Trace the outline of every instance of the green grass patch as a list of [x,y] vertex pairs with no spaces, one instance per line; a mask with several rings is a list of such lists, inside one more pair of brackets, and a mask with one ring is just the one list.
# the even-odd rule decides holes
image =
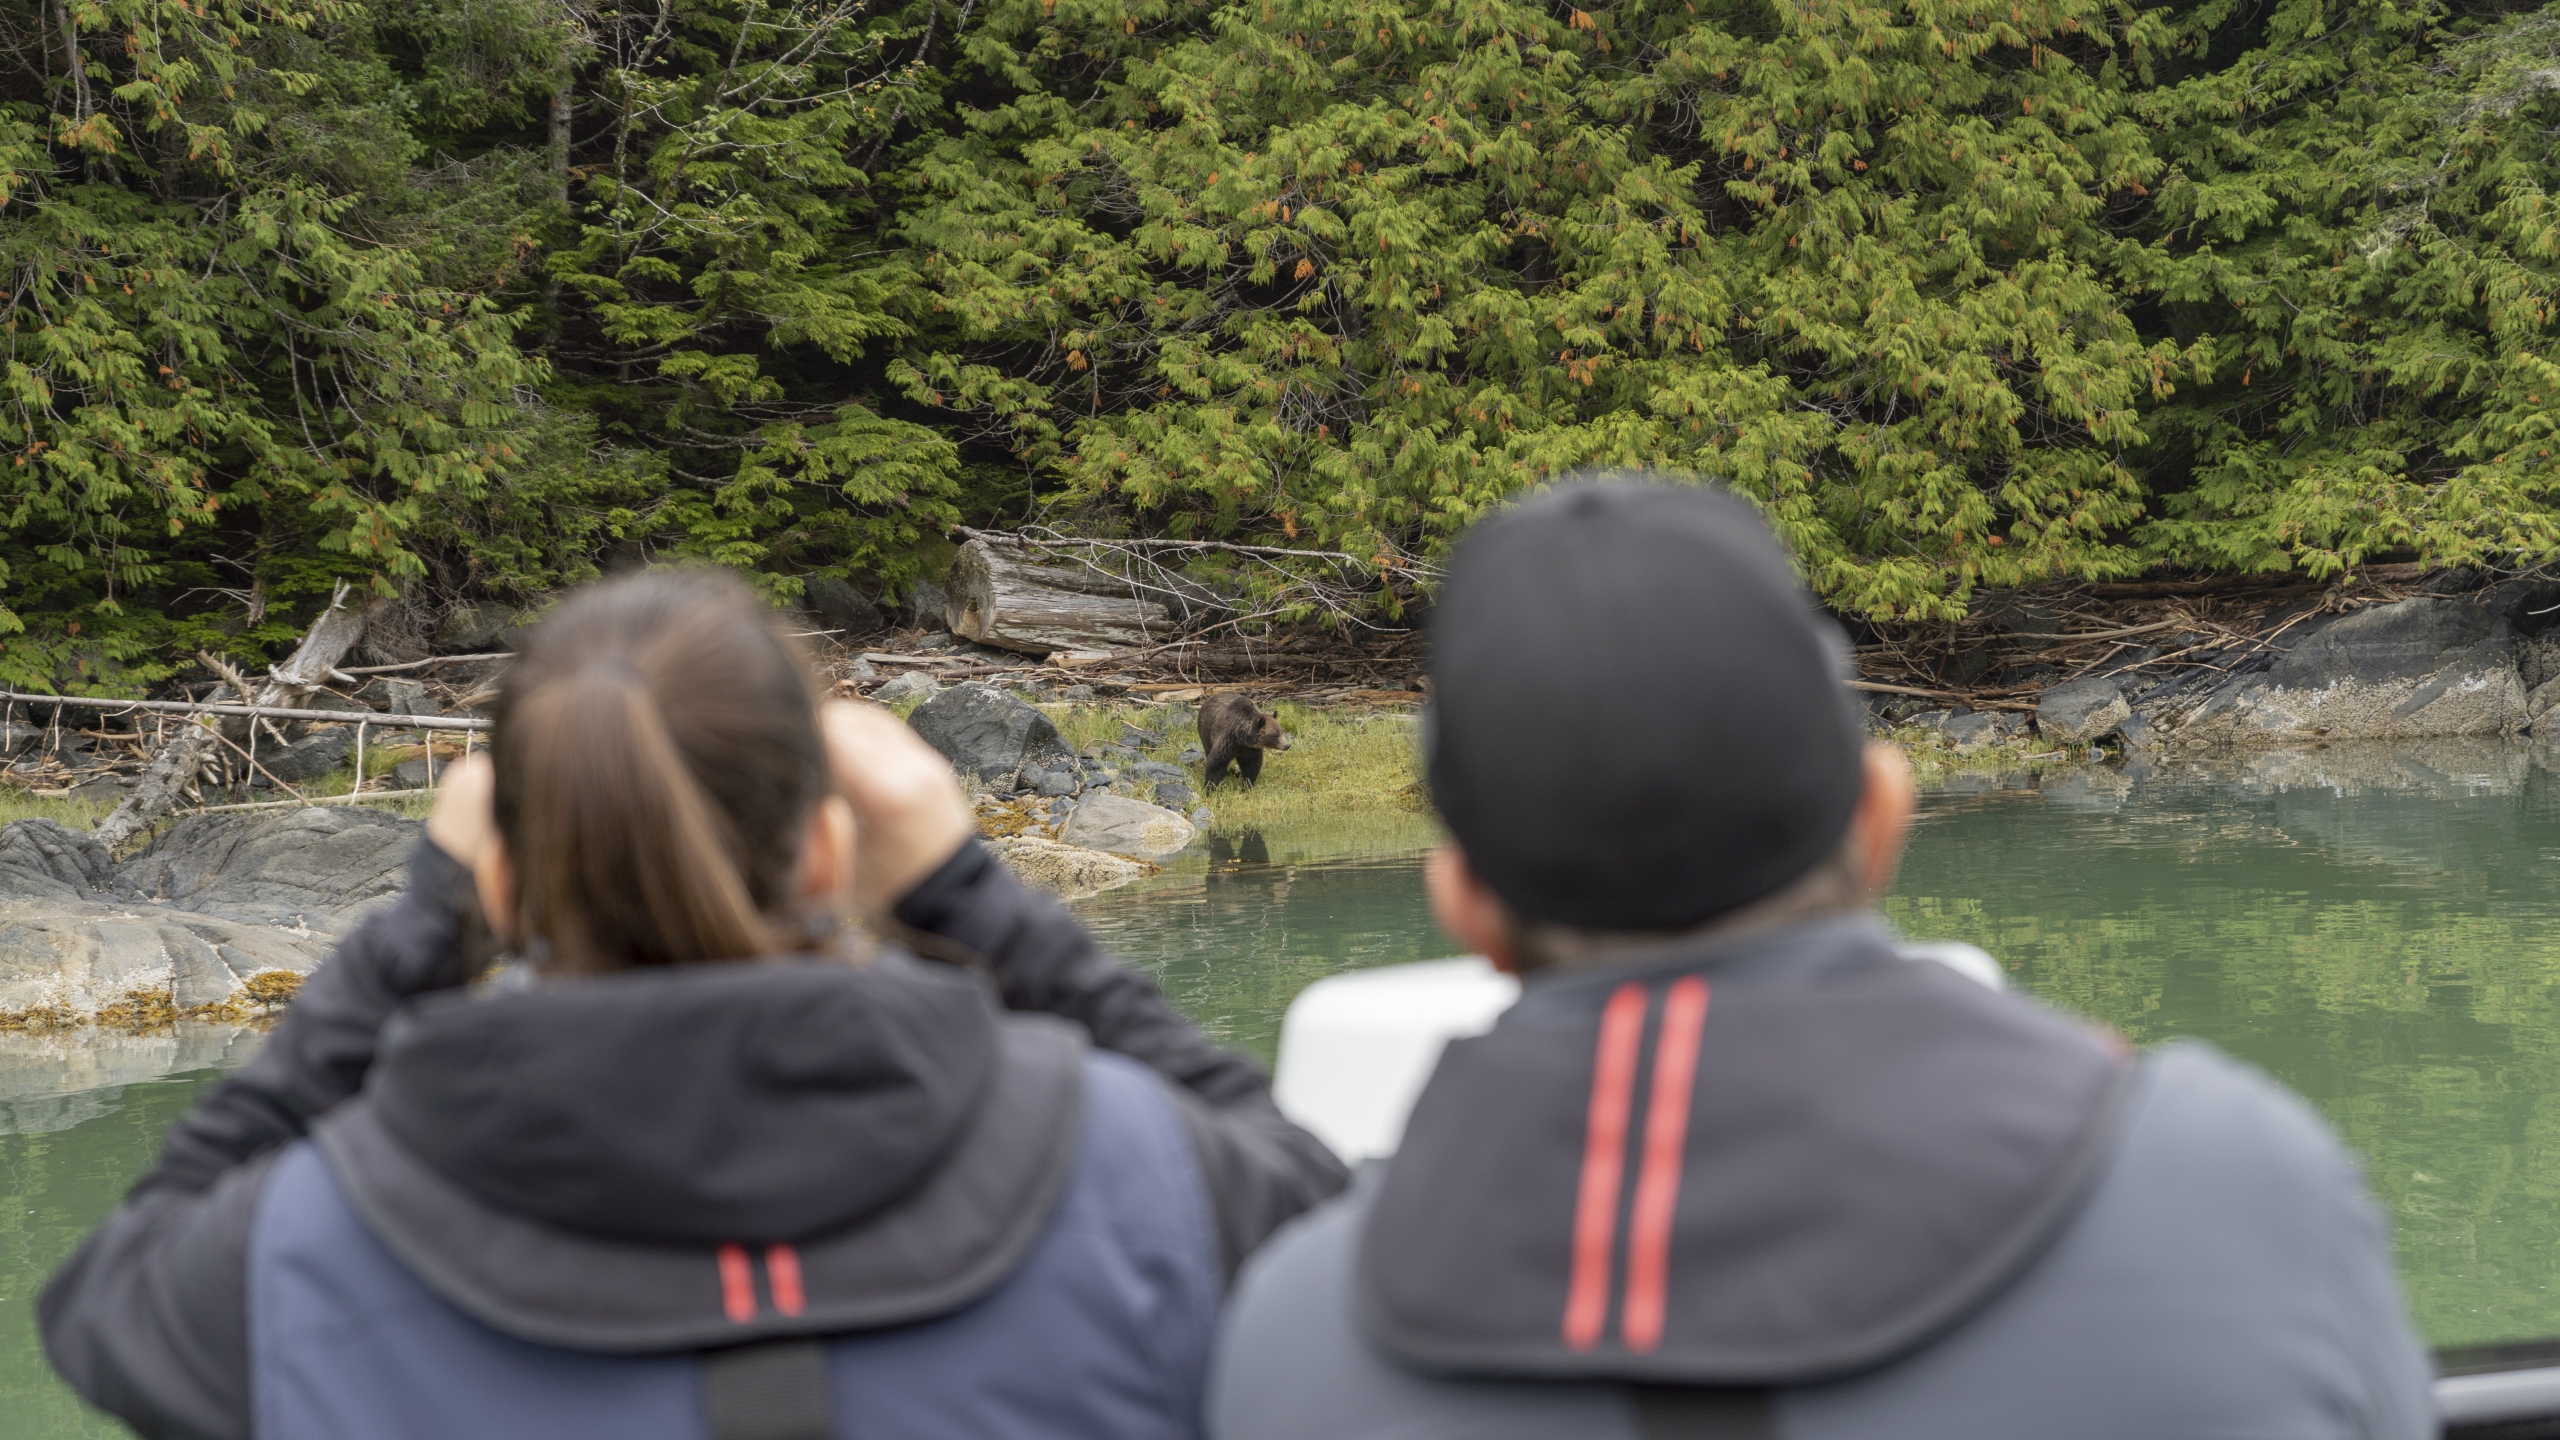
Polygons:
[[[89,800],[37,795],[18,787],[0,787],[0,825],[27,819],[48,819],[76,832],[87,832],[115,808],[119,798]],[[433,795],[420,790],[386,793],[384,800],[364,800],[365,806],[423,821],[432,810]],[[306,799],[345,797],[355,788],[352,760],[331,773],[293,787]],[[209,806],[239,802],[291,801],[294,797],[272,787],[239,794],[209,786],[202,792]],[[406,755],[391,756],[379,765],[371,749],[367,755],[367,769],[375,777],[368,785],[369,794],[383,791],[383,782],[393,764],[421,753],[414,745]],[[175,816],[163,819],[135,838],[120,855],[129,857],[170,825]],[[182,805],[178,814],[185,814],[193,807]]]
[[1906,727],[1892,732],[1890,738],[1902,746],[1911,762],[1915,781],[1922,789],[1941,783],[1952,775],[1987,773],[2040,773],[2081,764],[2076,747],[2060,747],[2030,733],[1960,751],[1938,732],[1922,727]]
[[1163,740],[1138,747],[1147,758],[1183,764],[1212,814],[1212,835],[1255,830],[1296,834],[1341,831],[1376,835],[1376,843],[1359,848],[1411,848],[1433,843],[1439,831],[1423,795],[1417,770],[1416,723],[1410,712],[1327,712],[1284,700],[1275,707],[1292,748],[1265,754],[1259,783],[1247,788],[1230,771],[1226,782],[1213,791],[1203,789],[1201,763],[1180,761],[1183,751],[1199,748],[1196,705],[1055,705],[1043,707],[1073,747],[1123,743],[1125,727],[1162,732]]
[[0,788],[0,824],[29,819],[50,819],[70,830],[87,831],[113,809],[116,802],[112,799],[90,801],[67,798],[39,796],[15,787]]
[[1247,788],[1232,778],[1213,792],[1204,792],[1215,817],[1213,830],[1291,828],[1375,823],[1438,834],[1418,773],[1418,726],[1411,712],[1348,713],[1316,710],[1285,701],[1275,708],[1293,744],[1286,752],[1265,752],[1260,782]]

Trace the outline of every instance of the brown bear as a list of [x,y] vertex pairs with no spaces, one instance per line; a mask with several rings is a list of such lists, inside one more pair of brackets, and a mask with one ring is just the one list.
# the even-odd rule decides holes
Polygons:
[[1288,750],[1291,738],[1281,730],[1276,714],[1235,693],[1219,693],[1202,702],[1198,718],[1198,730],[1205,758],[1203,790],[1216,786],[1232,760],[1244,783],[1250,786],[1258,781],[1264,750]]

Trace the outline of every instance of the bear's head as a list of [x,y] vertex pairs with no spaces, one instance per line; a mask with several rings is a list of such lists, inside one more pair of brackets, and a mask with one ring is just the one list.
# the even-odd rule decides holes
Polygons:
[[1251,719],[1250,736],[1245,742],[1257,748],[1274,751],[1286,751],[1290,745],[1290,738],[1282,729],[1277,713],[1257,705],[1250,705],[1248,712]]

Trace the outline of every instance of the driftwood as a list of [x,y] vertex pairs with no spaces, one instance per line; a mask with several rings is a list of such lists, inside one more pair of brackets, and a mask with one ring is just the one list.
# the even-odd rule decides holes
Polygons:
[[979,643],[1030,654],[1133,647],[1169,639],[1198,618],[1222,609],[1202,587],[1167,577],[1142,580],[1123,577],[1093,565],[1052,559],[1047,553],[1010,538],[978,534],[962,547],[948,577],[946,622],[953,633]]
[[[316,723],[372,725],[388,729],[438,729],[462,731],[488,731],[495,722],[474,716],[408,714],[298,707],[259,707],[200,701],[159,701],[53,695],[33,692],[0,691],[0,701],[32,705],[110,710],[117,713],[144,712],[223,717],[249,716]],[[82,731],[103,738],[131,738],[113,733]]]
[[[1102,538],[1071,535],[1043,525],[1028,525],[1009,533],[952,527],[959,538],[1029,547],[1038,564],[1069,564],[1094,571],[1129,586],[1110,593],[1133,593],[1169,606],[1181,627],[1201,618],[1231,625],[1244,621],[1325,615],[1358,629],[1374,629],[1371,619],[1381,592],[1413,592],[1439,578],[1440,571],[1428,562],[1385,543],[1373,554],[1194,539]],[[1250,577],[1257,613],[1241,617],[1206,592],[1179,568],[1186,559],[1217,557],[1241,577]]]
[[1963,704],[1974,710],[1992,709],[2033,712],[2038,708],[2033,702],[1985,697],[1978,693],[1941,690],[1857,680],[1845,682],[1854,691],[1946,700]]
[[1177,646],[1159,646],[1144,652],[1072,654],[1058,657],[1053,663],[1063,667],[1091,671],[1123,666],[1144,657],[1181,670],[1203,669],[1256,671],[1278,663],[1303,663],[1310,659],[1342,658],[1358,664],[1372,657],[1355,654],[1337,657],[1309,653],[1318,650],[1317,642],[1295,637],[1265,643],[1210,646],[1192,642]]
[[[92,830],[92,837],[112,852],[179,804],[214,751],[224,721],[198,719],[181,727],[177,736],[162,747],[131,792]],[[252,713],[237,720],[244,733],[258,710],[300,710],[324,681],[348,679],[335,666],[364,634],[363,612],[345,608],[349,587],[341,582],[331,602],[288,659],[273,669],[242,709]]]
[[405,672],[418,669],[450,665],[511,660],[516,652],[502,651],[455,655],[431,656],[424,659],[394,664],[346,667],[340,673],[346,676],[380,675]]
[[2365,565],[2352,569],[2337,582],[2291,581],[2283,575],[2231,575],[2179,580],[2096,583],[2087,587],[2089,594],[2098,599],[2119,600],[2188,597],[2239,591],[2252,591],[2260,598],[2326,589],[2332,583],[2356,583],[2397,584],[2418,581],[2438,568],[2422,562]]
[[162,747],[136,784],[115,809],[92,830],[92,837],[112,852],[180,803],[215,746],[216,731],[211,720],[194,720],[180,727],[177,736]]

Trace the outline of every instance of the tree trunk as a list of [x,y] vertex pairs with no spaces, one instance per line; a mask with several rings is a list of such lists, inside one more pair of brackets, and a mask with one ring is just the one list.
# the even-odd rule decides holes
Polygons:
[[949,574],[946,621],[954,634],[979,643],[1032,654],[1071,650],[1133,648],[1174,639],[1195,617],[1220,609],[1214,597],[1196,585],[1170,576],[1141,581],[1121,578],[1088,566],[1055,562],[1014,540],[979,535],[963,546]]
[[[164,745],[133,790],[92,830],[92,836],[111,853],[178,805],[216,746],[214,721],[191,717],[176,737]],[[337,664],[361,638],[364,628],[363,612],[345,608],[349,586],[340,583],[330,604],[284,664],[270,669],[268,680],[257,688],[251,703],[302,709],[316,689],[329,678],[348,679],[337,671]],[[244,727],[260,722],[244,719]]]
[[569,163],[572,127],[571,112],[572,100],[569,82],[564,78],[551,94],[549,106],[549,128],[547,157],[552,177],[554,201],[565,208],[569,198]]

